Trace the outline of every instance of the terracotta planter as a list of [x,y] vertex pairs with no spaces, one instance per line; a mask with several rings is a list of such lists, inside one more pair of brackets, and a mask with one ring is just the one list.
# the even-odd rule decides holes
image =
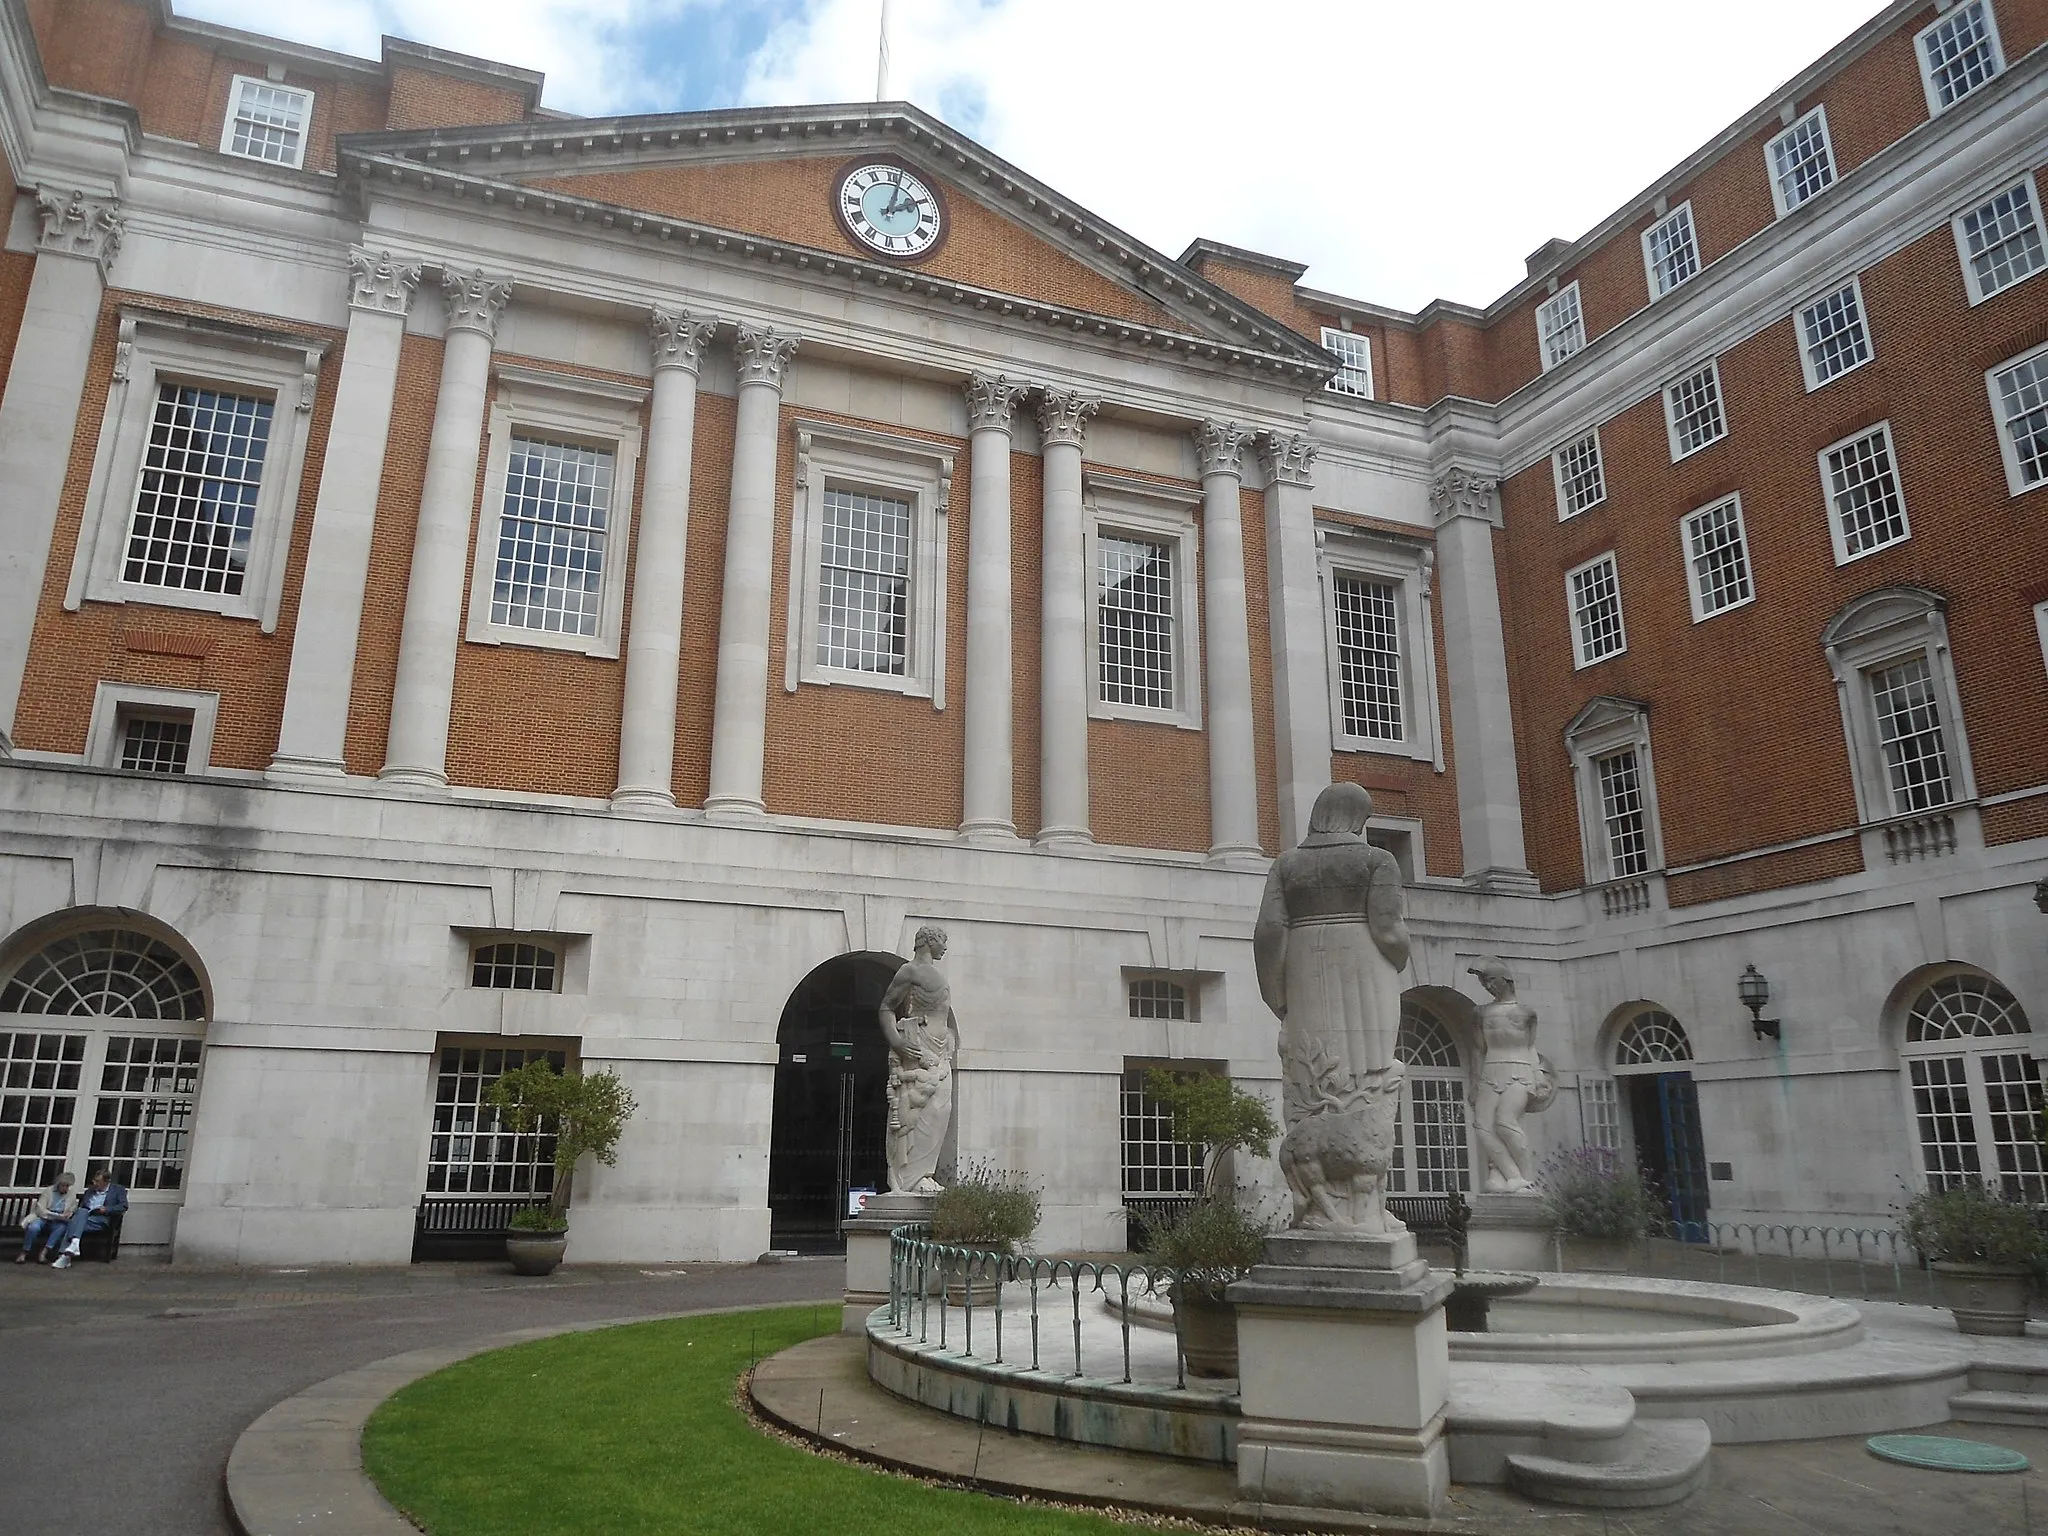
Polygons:
[[525,1232],[515,1231],[507,1233],[506,1243],[507,1256],[515,1273],[524,1276],[544,1276],[550,1274],[562,1261],[566,1248],[567,1234],[564,1230],[556,1233]]
[[1206,1378],[1236,1378],[1239,1371],[1237,1316],[1235,1306],[1227,1300],[1215,1300],[1199,1295],[1176,1295],[1174,1301],[1176,1333],[1188,1376]]
[[1564,1267],[1567,1271],[1602,1273],[1626,1273],[1633,1266],[1638,1240],[1630,1238],[1598,1238],[1567,1235],[1562,1239]]
[[2032,1288],[2032,1275],[2027,1267],[1963,1261],[1935,1261],[1931,1267],[1939,1279],[1942,1302],[1949,1307],[1961,1333],[1974,1335],[2023,1336]]

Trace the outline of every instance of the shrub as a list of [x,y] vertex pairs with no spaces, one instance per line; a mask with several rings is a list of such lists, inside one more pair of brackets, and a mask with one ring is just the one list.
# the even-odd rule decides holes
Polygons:
[[1226,1286],[1248,1274],[1263,1258],[1269,1223],[1263,1216],[1240,1208],[1233,1200],[1206,1200],[1160,1215],[1140,1215],[1143,1253],[1152,1263],[1172,1269],[1177,1294],[1222,1302]]
[[1243,1149],[1264,1157],[1280,1131],[1265,1100],[1237,1086],[1229,1077],[1209,1072],[1176,1072],[1154,1068],[1145,1073],[1145,1093],[1171,1114],[1175,1140],[1205,1147],[1204,1190],[1212,1196],[1216,1170],[1224,1152]]
[[1639,1172],[1615,1151],[1588,1145],[1554,1153],[1544,1161],[1538,1183],[1543,1192],[1546,1215],[1557,1232],[1574,1237],[1633,1240],[1645,1235],[1651,1208],[1650,1193]]
[[533,1207],[514,1212],[508,1224],[511,1231],[524,1233],[555,1234],[566,1230],[566,1221],[557,1215],[548,1207]]
[[559,1073],[542,1057],[493,1080],[485,1096],[514,1132],[523,1133],[536,1129],[551,1130],[556,1142],[553,1163],[556,1174],[548,1211],[554,1227],[564,1227],[575,1163],[586,1151],[608,1167],[616,1163],[616,1145],[637,1104],[633,1094],[611,1070],[593,1074]]
[[2019,1266],[2033,1266],[2042,1255],[2043,1241],[2032,1206],[2004,1199],[1977,1180],[1967,1180],[1942,1189],[1918,1193],[1908,1203],[1901,1229],[1910,1244],[1927,1259]]
[[997,1168],[986,1162],[971,1163],[956,1182],[935,1197],[930,1224],[932,1240],[1010,1253],[1033,1236],[1040,1218],[1040,1197],[1021,1174]]

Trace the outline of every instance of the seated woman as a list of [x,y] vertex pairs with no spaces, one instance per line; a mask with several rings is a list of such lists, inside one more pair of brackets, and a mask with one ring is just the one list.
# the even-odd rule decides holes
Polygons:
[[57,1250],[79,1208],[79,1199],[72,1192],[76,1177],[68,1171],[61,1174],[51,1189],[44,1193],[24,1223],[22,1249],[15,1262],[26,1263],[40,1245],[43,1249],[42,1260],[46,1263]]
[[88,1170],[88,1185],[67,1225],[48,1245],[53,1249],[62,1247],[52,1267],[66,1269],[81,1252],[82,1235],[105,1230],[128,1210],[128,1193],[125,1187],[112,1180],[110,1168],[102,1168]]

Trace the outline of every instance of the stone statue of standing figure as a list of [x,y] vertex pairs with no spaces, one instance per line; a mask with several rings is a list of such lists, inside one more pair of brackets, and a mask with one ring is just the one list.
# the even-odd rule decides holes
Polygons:
[[1522,1125],[1523,1113],[1545,1110],[1555,1095],[1555,1076],[1535,1048],[1536,1010],[1517,999],[1514,979],[1501,959],[1486,956],[1470,969],[1493,999],[1478,1010],[1485,1050],[1474,1108],[1474,1129],[1488,1164],[1483,1186],[1488,1193],[1521,1193],[1534,1189],[1535,1162]]
[[898,968],[878,1008],[879,1024],[891,1050],[887,1089],[889,1116],[885,1139],[890,1191],[898,1193],[934,1193],[941,1189],[935,1173],[943,1152],[954,1103],[954,1062],[958,1047],[957,1025],[950,1007],[950,986],[936,964],[947,952],[947,935],[937,926],[923,926],[915,933],[914,958]]
[[1408,964],[1410,943],[1400,869],[1392,855],[1370,844],[1364,834],[1373,803],[1364,787],[1342,782],[1325,788],[1314,803],[1308,832],[1297,847],[1281,854],[1272,866],[1254,931],[1254,955],[1262,997],[1282,1023],[1279,1042],[1287,1132],[1277,1154],[1294,1199],[1294,1228],[1386,1236],[1406,1229],[1385,1207],[1385,1177],[1395,1143],[1404,1068],[1394,1055],[1400,1015],[1401,974]]

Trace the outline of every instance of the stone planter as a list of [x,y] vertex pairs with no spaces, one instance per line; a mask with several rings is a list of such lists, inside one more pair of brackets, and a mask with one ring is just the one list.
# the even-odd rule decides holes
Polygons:
[[1232,1302],[1195,1295],[1182,1296],[1176,1291],[1174,1309],[1176,1333],[1188,1376],[1204,1378],[1236,1378],[1239,1371],[1237,1312]]
[[1939,1280],[1941,1299],[1950,1309],[1960,1332],[1973,1335],[2021,1336],[2025,1331],[2032,1286],[2031,1271],[2026,1267],[1963,1261],[1935,1261],[1931,1267]]
[[1600,1238],[1565,1235],[1562,1240],[1564,1265],[1566,1271],[1601,1273],[1626,1273],[1631,1267],[1637,1250],[1637,1240],[1630,1238]]
[[544,1276],[550,1274],[562,1261],[566,1249],[567,1233],[566,1229],[553,1233],[512,1231],[508,1233],[506,1239],[507,1256],[515,1273],[524,1276]]

